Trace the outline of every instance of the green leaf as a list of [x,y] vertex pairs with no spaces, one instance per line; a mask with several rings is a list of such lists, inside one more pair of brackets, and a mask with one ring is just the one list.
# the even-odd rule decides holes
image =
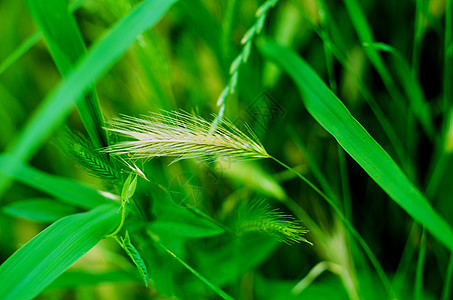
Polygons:
[[257,292],[257,299],[280,300],[291,300],[295,299],[312,300],[337,300],[350,299],[343,286],[340,278],[332,276],[327,276],[317,279],[306,287],[301,293],[296,295],[291,292],[296,283],[292,281],[287,281],[265,278],[261,275],[257,274],[255,281],[255,289]]
[[196,252],[194,257],[196,260],[201,272],[215,284],[220,286],[235,282],[239,277],[247,272],[256,268],[272,255],[279,244],[276,240],[262,235],[250,233],[246,236],[236,239],[228,243],[220,245],[214,248],[204,249]]
[[330,90],[313,70],[294,52],[269,41],[265,41],[260,44],[260,49],[265,56],[276,61],[294,80],[301,93],[303,101],[308,111],[315,119],[320,124],[335,137],[341,146],[397,204],[401,206],[409,215],[428,229],[430,233],[438,239],[451,250],[453,250],[453,232],[450,226],[434,210],[420,191],[412,184],[394,161],[386,152],[350,113],[340,100]]
[[[370,61],[380,76],[391,95],[395,103],[400,109],[404,109],[404,99],[402,99],[401,95],[395,86],[390,72],[380,54],[375,48],[365,47],[364,50]],[[344,0],[344,1],[348,14],[356,32],[362,44],[369,44],[374,43],[374,38],[370,27],[367,21],[366,17],[359,4],[356,0]]]
[[135,192],[137,184],[137,175],[134,173],[130,173],[123,186],[121,197],[123,202],[127,202],[131,199]]
[[221,289],[210,281],[210,280],[193,268],[182,259],[174,253],[169,250],[160,240],[159,237],[155,236],[152,232],[148,230],[147,232],[151,238],[156,244],[158,246],[161,248],[170,255],[201,281],[214,291],[215,293],[223,299],[227,299],[228,300],[233,299]]
[[208,221],[202,219],[198,219],[200,220],[195,224],[187,223],[182,220],[180,222],[174,221],[156,221],[152,223],[149,227],[152,231],[161,236],[180,236],[192,238],[200,238],[213,236],[222,234],[225,230]]
[[[37,31],[32,34],[25,40],[7,57],[3,61],[0,65],[0,75],[19,59],[21,57],[26,53],[35,45],[36,45],[41,38],[43,34],[39,31]],[[70,3],[70,11],[74,11],[78,9],[86,0],[78,0]]]
[[[87,54],[78,64],[71,74],[47,97],[24,127],[12,146],[10,145],[9,150],[19,160],[29,160],[55,129],[63,122],[72,109],[73,105],[73,99],[77,99],[90,84],[96,81],[123,55],[139,34],[157,23],[176,0],[149,0],[140,4],[121,20],[100,40],[95,43]],[[2,176],[0,180],[0,196],[8,183],[8,177]],[[5,168],[14,169],[16,164],[9,161]]]
[[69,206],[58,202],[52,199],[40,198],[35,199],[30,199],[22,201],[15,202],[7,205],[3,207],[3,212],[12,216],[20,217],[28,219],[35,221],[44,222],[52,222],[57,220],[70,214],[76,213],[74,207]]
[[0,277],[2,281],[0,288],[0,299],[29,299],[36,296],[71,265],[99,242],[105,235],[112,231],[119,221],[119,215],[117,215],[117,207],[106,205],[97,208],[89,212],[68,216],[54,223],[13,254],[9,259],[0,266]]
[[395,59],[395,64],[396,72],[406,95],[410,102],[410,108],[418,120],[429,137],[433,138],[435,133],[428,104],[423,93],[423,91],[419,82],[415,76],[406,60],[403,57],[398,50],[389,45],[382,43],[372,43],[372,44],[363,45],[374,49],[391,53]]
[[102,283],[131,282],[140,282],[140,276],[134,272],[127,272],[119,270],[113,270],[104,272],[94,273],[86,271],[67,271],[62,274],[46,288],[46,290],[70,288],[87,285],[94,285]]
[[239,162],[227,163],[222,165],[222,160],[216,164],[216,172],[227,177],[241,186],[245,185],[262,194],[273,198],[282,201],[287,198],[287,196],[283,188],[267,173],[255,162]]
[[28,38],[17,47],[17,49],[6,58],[0,65],[0,75],[10,66],[16,61],[23,55],[33,46],[39,41],[42,36],[41,32],[36,32]]
[[[8,175],[21,182],[37,189],[57,198],[62,201],[75,206],[79,206],[85,208],[93,208],[110,202],[112,201],[104,197],[98,192],[95,190],[71,180],[53,175],[43,172],[16,160],[11,154],[0,154],[0,175]],[[8,164],[13,163],[16,167],[13,169],[8,168]]]
[[148,286],[148,273],[147,268],[144,262],[136,248],[132,244],[127,230],[123,239],[121,236],[121,245],[122,247],[132,260],[136,266],[139,271],[139,272],[145,283],[145,286]]
[[[43,34],[53,58],[62,76],[67,77],[81,57],[85,55],[86,49],[80,32],[73,16],[69,11],[67,1],[63,0],[28,0],[27,4],[31,13]],[[94,87],[90,87],[87,91],[85,96],[76,102],[79,113],[83,123],[93,143],[97,147],[104,147],[108,145],[104,127],[104,123],[101,111],[100,112],[99,101]]]

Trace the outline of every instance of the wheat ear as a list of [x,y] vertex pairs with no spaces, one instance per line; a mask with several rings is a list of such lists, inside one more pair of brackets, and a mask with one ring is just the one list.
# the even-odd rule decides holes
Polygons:
[[241,235],[250,232],[258,232],[272,236],[281,242],[289,244],[304,242],[312,244],[302,236],[309,231],[303,229],[300,223],[290,216],[272,208],[261,199],[252,205],[243,205],[239,208],[235,226],[237,235]]
[[117,180],[119,177],[118,172],[114,163],[110,161],[107,155],[98,150],[88,138],[82,134],[73,132],[68,129],[66,129],[63,133],[60,141],[67,154],[74,158],[75,161],[84,169],[93,176],[104,179]]
[[149,159],[155,157],[165,156],[176,157],[176,160],[190,158],[208,159],[214,157],[225,157],[239,159],[268,158],[269,156],[262,145],[249,128],[250,138],[228,120],[224,120],[213,130],[211,124],[202,118],[193,116],[184,112],[167,112],[165,113],[154,113],[140,118],[124,116],[113,121],[107,130],[117,133],[131,140],[112,145],[104,150],[114,155],[127,155],[133,159]]

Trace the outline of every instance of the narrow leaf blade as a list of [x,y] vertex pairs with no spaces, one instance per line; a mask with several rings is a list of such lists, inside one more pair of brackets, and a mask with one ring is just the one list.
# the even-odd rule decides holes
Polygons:
[[[67,77],[74,67],[79,59],[85,55],[86,48],[74,17],[69,11],[67,1],[61,0],[35,0],[27,2],[30,11],[43,34],[53,58],[62,76]],[[95,89],[91,86],[84,97],[77,102],[77,107],[83,123],[94,145],[98,147],[103,147],[107,146],[107,138],[104,129],[104,121],[100,110],[99,101]]]
[[117,208],[109,205],[105,205],[86,213],[77,214],[66,217],[54,223],[13,254],[9,259],[0,266],[0,277],[2,281],[0,288],[0,299],[29,299],[36,296],[71,265],[93,247],[116,226],[120,216],[116,214]]
[[453,231],[446,221],[436,213],[427,200],[421,193],[408,179],[398,166],[388,154],[353,116],[339,99],[330,90],[312,69],[298,56],[293,51],[269,41],[265,41],[260,45],[260,49],[265,56],[276,61],[294,80],[301,93],[303,102],[311,115],[330,133],[334,136],[342,147],[394,201],[399,205],[412,217],[427,228],[429,232],[451,250],[453,250]]
[[[50,135],[65,119],[72,109],[73,105],[73,99],[77,99],[90,84],[96,81],[123,55],[131,44],[136,40],[136,36],[157,23],[177,0],[149,0],[140,4],[119,22],[100,40],[94,45],[69,76],[48,96],[23,128],[15,142],[8,149],[19,160],[29,160]],[[8,184],[8,177],[2,176],[0,180],[0,196]],[[15,162],[8,162],[4,168],[15,169]]]
[[132,243],[129,236],[128,232],[126,231],[125,237],[121,239],[121,246],[132,260],[136,266],[141,276],[145,283],[145,286],[148,286],[148,273],[147,268],[141,256],[138,251]]
[[76,212],[74,207],[63,204],[52,199],[44,199],[30,199],[11,203],[3,207],[3,212],[12,216],[24,218],[40,222],[53,222],[68,215]]
[[[93,208],[99,205],[111,202],[100,194],[95,190],[71,180],[46,173],[36,169],[24,163],[15,160],[13,156],[9,154],[0,154],[0,175],[13,177],[15,179],[23,183],[31,186],[37,189],[57,198],[69,204],[86,208]],[[8,168],[8,163],[13,163],[16,167],[13,169]]]

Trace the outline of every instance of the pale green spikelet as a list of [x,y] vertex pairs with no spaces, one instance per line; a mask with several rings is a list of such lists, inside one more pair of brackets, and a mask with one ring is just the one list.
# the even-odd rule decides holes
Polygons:
[[72,157],[79,165],[89,173],[94,176],[102,179],[115,180],[119,178],[117,168],[108,158],[107,154],[95,148],[91,141],[86,137],[80,133],[75,133],[69,130],[66,130],[61,140],[66,153]]
[[309,232],[303,228],[300,223],[290,216],[270,207],[270,206],[263,201],[259,201],[252,205],[243,205],[239,208],[235,226],[236,231],[239,236],[250,232],[258,232],[272,236],[282,242],[289,244],[303,242],[312,243],[305,239],[302,235]]
[[119,134],[131,140],[112,145],[104,150],[112,155],[126,155],[133,159],[149,159],[155,157],[167,156],[174,157],[178,160],[188,158],[210,159],[216,157],[226,157],[239,160],[243,159],[264,158],[270,157],[261,144],[250,131],[251,137],[247,136],[229,121],[223,120],[219,126],[212,130],[210,123],[201,118],[182,112],[168,112],[164,114],[155,113],[139,118],[125,116],[112,122],[112,126],[108,130]]

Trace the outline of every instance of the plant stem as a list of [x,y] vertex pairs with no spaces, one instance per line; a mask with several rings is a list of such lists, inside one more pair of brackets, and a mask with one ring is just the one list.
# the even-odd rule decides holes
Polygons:
[[124,224],[126,216],[126,205],[123,203],[120,209],[122,210],[121,221],[119,225],[118,226],[115,231],[110,234],[106,236],[106,238],[110,237],[114,237],[116,240],[116,236],[118,233],[122,228]]
[[160,240],[160,238],[153,233],[148,229],[146,232],[155,243],[166,252],[169,254],[188,270],[207,285],[223,299],[229,300],[233,300],[233,298],[227,294],[222,290],[216,286],[212,283],[206,278],[194,269],[184,261],[167,248]]
[[425,257],[426,249],[426,231],[424,227],[423,226],[421,237],[419,255],[417,262],[417,265],[415,281],[415,285],[414,289],[415,299],[419,300],[423,299],[423,274]]
[[442,300],[446,300],[450,298],[449,297],[451,292],[452,285],[453,271],[453,253],[451,253],[449,263],[447,269],[446,279],[445,282],[442,296]]
[[341,221],[350,232],[360,245],[368,257],[371,263],[380,277],[382,283],[389,293],[392,298],[396,298],[396,296],[391,285],[390,281],[382,267],[372,251],[364,240],[352,225],[339,208],[334,201],[327,196],[316,186],[305,177],[301,174],[296,171],[292,168],[271,155],[269,157],[279,164],[287,169],[292,172],[303,181],[310,187],[319,195],[331,206],[335,213]]

